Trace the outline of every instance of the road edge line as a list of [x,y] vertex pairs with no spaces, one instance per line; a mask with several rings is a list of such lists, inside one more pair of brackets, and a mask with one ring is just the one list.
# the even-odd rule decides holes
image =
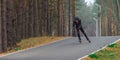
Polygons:
[[61,41],[71,38],[73,37],[68,37],[63,39],[62,39],[52,42],[45,44],[44,44],[40,46],[33,47],[21,50],[10,53],[0,56],[0,58],[14,54],[18,53],[32,49],[40,47],[51,44]]
[[104,49],[104,48],[108,47],[108,45],[116,43],[120,41],[120,39],[117,40],[117,41],[110,43],[107,45],[106,45],[100,49],[98,49],[98,50],[91,53],[82,57],[76,60],[81,60],[86,57],[87,57],[91,54],[93,54],[99,51]]

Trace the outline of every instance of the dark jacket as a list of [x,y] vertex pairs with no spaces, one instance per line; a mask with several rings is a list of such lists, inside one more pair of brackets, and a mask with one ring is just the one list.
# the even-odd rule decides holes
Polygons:
[[[77,18],[76,17],[73,23],[73,27],[77,27],[75,28],[78,29],[82,28],[81,21],[81,19]],[[78,22],[76,22],[77,19]]]

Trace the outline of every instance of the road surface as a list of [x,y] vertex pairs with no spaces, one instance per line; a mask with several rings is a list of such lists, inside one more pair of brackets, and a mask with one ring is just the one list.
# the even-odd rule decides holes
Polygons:
[[104,46],[117,40],[120,38],[120,36],[111,36],[107,37],[90,37],[90,39],[92,42],[93,43],[88,43],[86,39],[83,37],[82,38],[82,42],[83,43],[79,44],[78,39],[79,38],[75,37],[70,38],[60,41],[50,44],[49,44],[35,48],[27,50],[13,54],[6,56],[0,58],[0,60],[76,60],[88,54],[90,54],[90,53],[99,49],[102,47],[104,47]]

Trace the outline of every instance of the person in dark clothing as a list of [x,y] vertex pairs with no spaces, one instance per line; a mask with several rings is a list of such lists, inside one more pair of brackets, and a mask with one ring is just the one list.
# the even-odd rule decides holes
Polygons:
[[75,27],[77,31],[78,39],[79,37],[79,41],[81,44],[80,32],[81,31],[84,35],[90,44],[91,42],[87,36],[81,24],[81,19],[77,17],[75,17],[75,20],[73,22],[73,27]]

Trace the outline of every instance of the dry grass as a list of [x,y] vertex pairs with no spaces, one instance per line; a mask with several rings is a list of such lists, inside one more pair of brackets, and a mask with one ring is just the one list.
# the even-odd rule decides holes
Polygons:
[[57,41],[66,37],[38,37],[36,38],[31,38],[23,40],[19,43],[17,45],[23,49],[30,48],[31,47],[38,46],[50,43],[50,42]]
[[114,47],[108,47],[96,53],[95,54],[99,57],[97,58],[93,58],[87,57],[82,60],[120,60],[120,42],[119,42],[115,44],[117,45]]
[[2,53],[0,53],[0,56],[10,53],[20,50],[26,49],[34,47],[40,46],[53,42],[64,39],[65,38],[67,37],[51,37],[45,36],[43,37],[39,37],[33,38],[25,39],[18,43],[17,42],[17,47],[9,51]]
[[87,57],[83,59],[86,60],[96,60],[89,57]]

